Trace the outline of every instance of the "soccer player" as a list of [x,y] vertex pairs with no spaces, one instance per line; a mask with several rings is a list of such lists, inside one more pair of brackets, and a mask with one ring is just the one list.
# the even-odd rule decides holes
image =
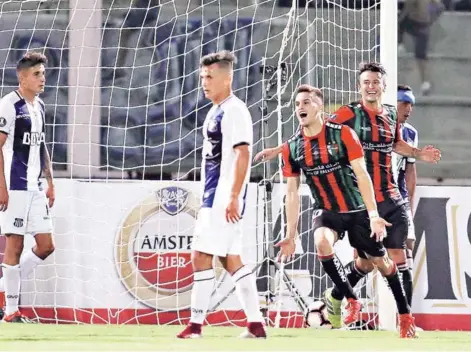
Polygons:
[[[332,121],[350,126],[358,135],[363,147],[368,170],[373,182],[379,213],[384,219],[393,224],[388,229],[384,244],[388,251],[389,255],[397,265],[402,275],[406,291],[412,287],[412,274],[407,265],[405,246],[409,224],[406,207],[393,176],[391,160],[393,150],[402,156],[409,157],[436,164],[441,158],[441,154],[439,150],[431,146],[420,149],[412,146],[402,140],[400,132],[400,124],[397,117],[397,111],[393,106],[382,104],[382,97],[386,87],[386,73],[383,67],[377,63],[367,63],[360,68],[359,75],[359,89],[361,96],[361,101],[342,106],[331,118]],[[329,319],[334,327],[340,327],[341,302],[343,295],[335,286],[333,290],[327,290],[325,296],[329,313]],[[358,258],[347,265],[349,269],[348,279],[353,287],[369,272],[375,268],[371,262],[362,258]],[[257,154],[255,160],[263,159],[268,160],[273,158],[282,151],[281,146],[274,148],[269,148]]]
[[[406,244],[406,253],[408,270],[412,275],[413,269],[413,263],[412,254],[415,244],[415,231],[412,212],[417,179],[415,159],[411,157],[407,158],[394,153],[392,158],[395,162],[393,170],[395,173],[400,193],[405,201],[405,204],[409,221]],[[404,141],[414,147],[418,147],[418,131],[410,124],[407,121],[411,114],[415,101],[415,97],[411,88],[405,85],[399,85],[397,93],[397,102],[398,118],[401,128],[401,136]],[[411,306],[413,293],[412,276],[410,280],[403,283],[411,285],[406,290],[409,305]]]
[[283,174],[287,179],[286,201],[287,223],[287,237],[276,246],[281,247],[281,256],[291,257],[295,250],[295,237],[299,212],[299,194],[300,172],[303,172],[318,209],[314,212],[313,221],[314,239],[319,258],[326,272],[348,300],[347,311],[344,323],[349,325],[359,320],[361,305],[346,277],[343,265],[335,256],[333,247],[334,243],[348,232],[350,244],[358,251],[359,257],[370,260],[387,280],[397,303],[401,325],[401,337],[406,338],[415,336],[415,327],[396,265],[388,256],[382,242],[386,230],[385,225],[391,225],[379,216],[372,182],[367,170],[363,149],[356,133],[348,126],[324,121],[322,115],[323,97],[321,91],[307,85],[303,85],[298,88],[296,98],[296,115],[301,127],[298,133],[282,146]]
[[[0,193],[1,229],[6,238],[6,245],[3,261],[2,296],[6,295],[6,302],[4,322],[26,323],[30,321],[18,310],[18,305],[21,279],[25,278],[55,250],[52,234],[52,224],[49,208],[53,206],[55,198],[51,161],[45,143],[45,105],[38,95],[44,91],[45,83],[45,67],[47,60],[43,54],[36,52],[28,52],[18,61],[17,68],[19,88],[3,97],[0,101]],[[25,235],[34,235],[36,245],[22,255]],[[46,178],[48,188],[45,192],[39,179],[42,175]]]
[[213,257],[218,256],[225,269],[230,273],[235,284],[237,294],[247,318],[247,330],[240,336],[247,338],[266,338],[263,316],[260,311],[255,275],[241,262],[241,232],[250,172],[253,139],[252,118],[246,105],[232,93],[233,66],[236,62],[234,55],[227,51],[205,55],[200,61],[200,72],[201,82],[205,96],[212,101],[213,105],[209,111],[203,125],[204,143],[202,153],[202,205],[197,217],[192,248],[192,261],[194,273],[194,281],[191,298],[191,316],[189,324],[177,337],[182,338],[196,338],[201,337],[203,323],[206,316],[215,282],[215,275],[213,265]]

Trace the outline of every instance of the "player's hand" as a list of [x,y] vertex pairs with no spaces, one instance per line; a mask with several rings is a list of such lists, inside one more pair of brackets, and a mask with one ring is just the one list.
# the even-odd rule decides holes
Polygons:
[[8,207],[9,197],[6,187],[1,187],[0,190],[0,211],[2,212],[6,211]]
[[427,145],[421,150],[419,155],[419,159],[425,162],[431,163],[435,163],[435,164],[439,162],[441,158],[441,151],[431,145]]
[[273,148],[267,148],[260,152],[255,155],[254,160],[255,162],[260,161],[266,161],[274,159],[280,152],[279,148],[277,147]]
[[375,237],[376,241],[379,242],[383,240],[386,236],[387,232],[386,231],[386,226],[391,226],[391,223],[388,222],[382,218],[378,217],[374,217],[370,219],[371,235],[371,237]]
[[231,223],[235,223],[239,221],[240,220],[239,207],[239,202],[238,197],[234,197],[232,195],[229,203],[226,209],[226,221]]
[[49,208],[52,208],[54,204],[55,200],[55,192],[54,185],[49,185],[46,192],[46,197],[48,198],[48,202]]
[[278,254],[277,260],[282,262],[285,261],[290,261],[294,256],[295,251],[296,247],[295,239],[293,238],[288,237],[275,244],[275,247],[279,247],[281,249],[280,250]]

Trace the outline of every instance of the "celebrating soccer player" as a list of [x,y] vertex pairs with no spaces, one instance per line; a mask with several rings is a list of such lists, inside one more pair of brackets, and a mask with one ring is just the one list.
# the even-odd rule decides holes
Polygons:
[[361,258],[370,260],[386,278],[396,300],[401,321],[407,321],[409,334],[400,333],[402,337],[413,336],[414,328],[406,298],[396,265],[391,261],[382,243],[386,230],[385,225],[392,225],[379,217],[372,182],[367,170],[363,149],[356,133],[347,126],[324,121],[322,115],[323,97],[321,91],[310,86],[305,85],[298,87],[296,99],[296,115],[301,127],[298,133],[282,146],[283,175],[288,178],[286,196],[287,226],[287,237],[278,244],[283,256],[290,257],[295,251],[295,237],[299,212],[299,196],[298,191],[302,169],[318,209],[314,213],[313,226],[315,243],[319,258],[326,272],[348,300],[347,315],[343,321],[347,326],[359,320],[361,305],[354,293],[350,284],[346,278],[343,266],[335,256],[333,246],[337,239],[342,238],[347,231],[350,242]]
[[[331,118],[335,122],[350,126],[357,133],[365,151],[365,155],[368,171],[372,179],[379,213],[386,220],[393,224],[388,229],[384,244],[390,256],[401,271],[406,291],[410,290],[412,286],[412,275],[408,267],[405,249],[409,223],[406,206],[393,177],[391,159],[393,150],[403,156],[437,164],[441,157],[440,151],[432,146],[427,146],[422,149],[412,146],[402,140],[400,132],[400,125],[397,115],[397,111],[393,106],[382,104],[382,98],[386,85],[386,73],[383,67],[377,63],[369,63],[362,66],[359,73],[359,88],[361,96],[361,101],[342,106]],[[329,312],[329,319],[334,327],[340,327],[341,302],[343,295],[339,288],[326,291],[326,300]],[[374,266],[371,262],[363,258],[359,258],[349,264],[350,269],[347,277],[353,287],[369,272],[373,270]],[[282,146],[274,148],[269,148],[257,154],[255,160],[268,160],[273,158],[281,152]],[[401,326],[407,327],[409,323],[405,320],[401,320]]]
[[[408,285],[406,292],[409,304],[411,307],[413,292],[412,278],[413,264],[412,253],[415,243],[415,231],[412,212],[417,178],[415,159],[411,157],[404,157],[395,153],[393,155],[396,162],[393,166],[400,193],[405,201],[405,204],[409,221],[406,244],[407,268],[407,272],[411,274],[410,280],[406,274],[407,281],[404,281],[404,285]],[[401,136],[404,141],[414,147],[418,147],[418,131],[410,124],[407,121],[411,114],[413,106],[415,103],[415,97],[412,90],[409,86],[399,85],[397,93],[397,102],[398,118],[401,128]]]
[[181,338],[201,338],[202,325],[206,316],[215,282],[215,274],[213,266],[213,256],[218,256],[225,269],[231,274],[236,288],[236,293],[248,318],[247,330],[240,336],[248,338],[267,338],[260,309],[255,275],[241,262],[241,232],[250,172],[253,139],[252,118],[246,105],[232,93],[233,66],[237,59],[229,52],[223,51],[205,56],[201,59],[200,68],[201,83],[206,97],[212,101],[213,105],[209,111],[203,125],[204,143],[202,153],[202,204],[197,218],[192,246],[193,253],[192,258],[194,278],[191,300],[191,313],[190,324],[176,337]]
[[[37,95],[44,91],[46,57],[40,53],[28,51],[17,64],[17,72],[19,88],[3,97],[0,101],[0,206],[2,213],[1,229],[6,238],[6,244],[3,262],[3,277],[0,281],[0,291],[6,298],[4,322],[26,323],[31,321],[20,313],[18,306],[21,279],[25,278],[55,250],[52,234],[52,223],[49,208],[53,206],[55,197],[51,162],[45,143],[45,105]],[[24,239],[24,235],[34,235],[36,245],[22,256]],[[39,180],[42,173],[46,179],[48,185],[45,193]]]

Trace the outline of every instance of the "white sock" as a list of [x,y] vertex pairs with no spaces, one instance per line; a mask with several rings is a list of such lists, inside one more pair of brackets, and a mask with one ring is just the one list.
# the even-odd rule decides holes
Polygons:
[[32,249],[31,249],[21,256],[20,261],[20,265],[21,271],[20,269],[21,280],[27,279],[29,276],[39,264],[41,264],[44,260],[40,258],[34,253]]
[[409,268],[413,271],[413,258],[407,258],[407,261],[406,262]]
[[232,278],[235,284],[236,288],[236,293],[246,315],[248,322],[264,322],[263,316],[260,311],[259,302],[259,298],[257,289],[256,284],[256,279],[255,275],[251,272],[247,266],[243,266],[233,274]]
[[18,311],[18,307],[20,287],[20,265],[11,266],[3,263],[3,270],[5,290],[6,304],[6,315],[9,315]]
[[[20,261],[20,269],[21,267],[20,274],[21,280],[27,279],[37,266],[43,262],[43,259],[39,258],[31,249],[30,251],[26,251],[26,253],[21,256]],[[5,288],[4,277],[0,278],[0,292],[4,292]]]
[[213,268],[205,270],[194,272],[194,281],[191,296],[191,314],[190,323],[203,324],[205,318],[208,310],[212,293],[214,288],[215,282],[215,276],[214,269]]

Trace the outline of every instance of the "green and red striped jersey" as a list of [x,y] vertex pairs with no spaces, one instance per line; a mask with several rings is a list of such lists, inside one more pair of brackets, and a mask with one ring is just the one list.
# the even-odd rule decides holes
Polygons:
[[363,150],[358,137],[352,129],[347,126],[326,122],[318,135],[309,137],[303,135],[302,129],[282,145],[282,172],[285,177],[298,177],[303,172],[315,202],[317,209],[325,209],[337,212],[345,212],[356,211],[366,209],[358,188],[357,181],[349,161],[363,157]]
[[336,123],[347,125],[355,131],[361,141],[365,156],[368,171],[373,182],[376,201],[381,202],[388,198],[396,202],[401,202],[402,198],[399,191],[396,181],[393,176],[391,157],[394,143],[401,140],[400,125],[397,118],[397,111],[394,106],[383,104],[382,111],[378,113],[369,109],[359,102],[355,102],[350,104],[342,106],[331,116],[330,120]]

